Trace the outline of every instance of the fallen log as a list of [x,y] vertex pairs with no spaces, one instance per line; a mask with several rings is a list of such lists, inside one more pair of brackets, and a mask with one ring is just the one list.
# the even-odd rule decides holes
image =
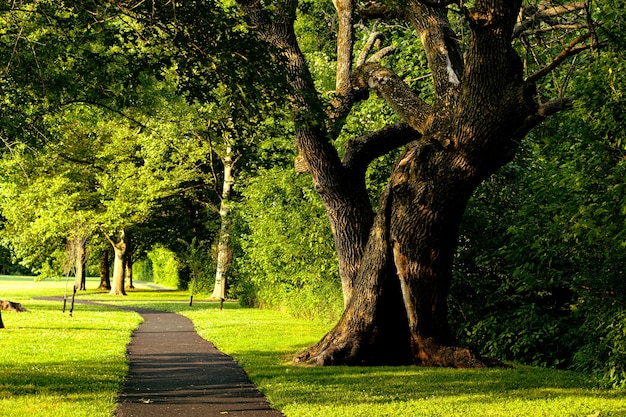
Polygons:
[[28,310],[19,303],[14,302],[7,300],[0,300],[0,310],[2,311],[23,312],[27,312]]
[[0,329],[6,328],[5,327],[2,318],[1,312],[3,311],[20,312],[27,312],[28,310],[23,306],[19,303],[14,302],[7,300],[0,300]]

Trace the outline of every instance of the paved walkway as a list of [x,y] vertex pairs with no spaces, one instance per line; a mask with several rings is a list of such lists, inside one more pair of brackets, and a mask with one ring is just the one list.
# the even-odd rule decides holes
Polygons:
[[[129,371],[122,391],[119,395],[115,417],[213,417],[217,416],[268,417],[284,417],[284,415],[271,407],[263,395],[259,392],[236,362],[230,357],[217,350],[213,344],[201,338],[188,318],[178,314],[148,309],[107,305],[139,313],[145,320],[132,335],[131,342],[128,346]],[[62,297],[35,297],[42,300],[62,301]],[[96,304],[100,303],[77,299],[76,303]]]
[[185,317],[177,314],[145,309],[128,308],[143,315],[144,321],[133,334],[128,350],[130,366],[129,373],[122,392],[119,397],[115,417],[211,417],[216,416],[279,417],[284,415],[270,407],[264,396],[260,393],[233,359],[217,350],[212,343],[206,341],[197,334],[191,321]]

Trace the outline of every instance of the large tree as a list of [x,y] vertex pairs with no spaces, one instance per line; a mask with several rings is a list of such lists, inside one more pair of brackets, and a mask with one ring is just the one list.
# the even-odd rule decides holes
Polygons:
[[[456,346],[449,329],[447,301],[460,222],[471,193],[485,179],[512,159],[522,138],[545,118],[572,105],[569,99],[559,96],[547,99],[538,93],[537,84],[571,57],[599,44],[587,3],[581,2],[560,5],[516,0],[481,0],[469,3],[440,0],[356,4],[353,0],[334,0],[337,13],[337,61],[336,88],[326,103],[317,91],[294,30],[298,1],[269,2],[238,1],[257,35],[281,52],[275,56],[286,63],[295,123],[296,168],[311,175],[317,192],[323,200],[334,236],[346,307],[340,322],[317,344],[298,356],[298,360],[316,364],[409,363],[444,366],[485,366],[484,361],[468,350]],[[374,49],[379,37],[375,30],[355,59],[355,24],[358,18],[392,18],[407,22],[419,36],[431,75],[433,98],[425,100],[393,70],[382,65],[380,60],[393,48]],[[371,90],[384,99],[403,121],[347,142],[342,157],[333,144],[356,102],[366,99]],[[376,210],[372,209],[365,183],[365,171],[374,159],[404,145]],[[525,45],[533,59],[521,59],[520,52]],[[559,39],[556,45],[536,40]],[[518,51],[513,41],[524,38]],[[414,66],[420,64],[416,53]]]

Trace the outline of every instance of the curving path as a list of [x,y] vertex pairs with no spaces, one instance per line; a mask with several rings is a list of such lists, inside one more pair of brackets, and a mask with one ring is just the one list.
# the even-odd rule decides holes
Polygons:
[[[207,417],[222,416],[261,417],[284,417],[284,415],[271,407],[263,395],[258,391],[238,364],[230,357],[217,350],[213,344],[203,339],[197,333],[190,319],[178,314],[149,309],[113,305],[84,300],[75,300],[78,304],[100,304],[136,312],[145,320],[132,334],[131,342],[128,346],[129,371],[122,391],[119,395],[115,417]],[[47,297],[34,298],[51,301],[62,301],[63,297]]]
[[191,321],[183,316],[173,313],[137,308],[127,308],[140,314],[145,320],[133,334],[131,342],[128,346],[129,372],[122,392],[119,396],[115,417],[210,417],[217,416],[270,417],[282,417],[281,413],[271,408],[264,396],[260,393],[233,359],[217,350],[213,344],[203,339],[197,334]]

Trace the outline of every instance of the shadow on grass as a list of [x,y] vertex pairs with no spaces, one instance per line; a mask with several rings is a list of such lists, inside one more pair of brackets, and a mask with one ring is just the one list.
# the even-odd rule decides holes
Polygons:
[[25,364],[18,367],[12,366],[0,365],[0,396],[51,395],[73,395],[77,396],[86,395],[93,396],[94,392],[108,391],[115,392],[121,384],[121,379],[119,375],[123,375],[125,368],[124,363],[114,364],[95,364],[84,361],[69,361],[65,363],[55,363]]
[[[288,404],[307,403],[322,408],[339,404],[343,406],[369,404],[373,406],[394,403],[400,401],[459,401],[479,404],[500,403],[505,404],[512,401],[530,401],[578,402],[612,400],[602,412],[617,413],[612,415],[626,415],[626,398],[622,392],[595,389],[595,383],[581,373],[526,367],[504,369],[467,369],[425,368],[412,366],[394,367],[306,367],[277,362],[275,353],[252,351],[233,355],[245,358],[246,369],[255,383],[274,401],[284,406]],[[294,357],[289,352],[284,352],[283,357]]]

